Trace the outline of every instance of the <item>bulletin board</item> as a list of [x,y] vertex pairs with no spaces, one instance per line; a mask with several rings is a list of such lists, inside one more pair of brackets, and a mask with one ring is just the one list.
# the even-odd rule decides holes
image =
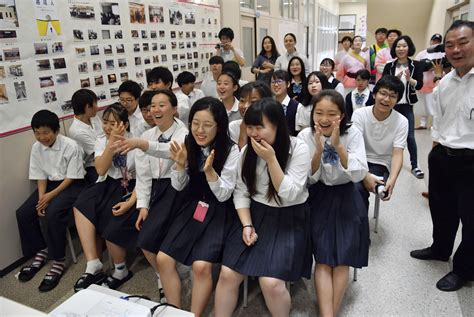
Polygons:
[[105,106],[117,101],[119,84],[128,79],[136,81],[146,88],[146,72],[157,66],[167,66],[175,76],[185,70],[193,72],[199,81],[209,69],[208,60],[215,51],[214,47],[218,40],[217,35],[220,29],[220,9],[217,0],[188,1],[184,0],[139,0],[135,1],[119,0],[111,1],[89,0],[0,0],[0,138],[28,128],[32,115],[40,109],[49,109],[62,118],[72,115],[71,96],[78,88],[89,88],[99,96],[99,106]]

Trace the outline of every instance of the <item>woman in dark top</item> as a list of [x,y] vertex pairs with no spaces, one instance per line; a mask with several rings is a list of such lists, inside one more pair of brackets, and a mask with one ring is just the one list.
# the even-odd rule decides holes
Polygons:
[[269,36],[265,36],[262,41],[262,49],[255,61],[251,69],[251,72],[257,75],[257,81],[262,81],[270,85],[270,81],[274,70],[276,59],[280,56],[273,38]]

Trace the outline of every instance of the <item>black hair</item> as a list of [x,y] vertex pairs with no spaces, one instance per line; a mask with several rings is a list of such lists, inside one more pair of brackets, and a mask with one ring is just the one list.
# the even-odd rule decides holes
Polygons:
[[86,106],[92,107],[94,103],[96,103],[98,99],[97,95],[91,90],[82,88],[78,90],[72,95],[71,102],[74,114],[79,115],[84,114],[86,110]]
[[163,94],[167,96],[172,106],[172,107],[176,108],[178,105],[177,97],[176,96],[171,90],[167,89],[158,89],[150,92],[152,92],[152,94],[150,98],[150,105],[154,96],[159,94]]
[[31,126],[33,130],[43,127],[45,127],[49,128],[55,133],[59,132],[60,128],[59,119],[57,115],[55,113],[45,109],[41,110],[40,110],[34,114],[31,120]]
[[105,109],[102,115],[102,118],[105,119],[110,115],[108,114],[112,114],[115,119],[119,122],[123,122],[124,124],[128,123],[128,126],[126,130],[129,131],[130,129],[128,113],[126,109],[118,103],[115,103],[111,105],[106,109]]
[[267,35],[262,40],[262,45],[261,43],[262,48],[260,53],[259,54],[259,55],[266,56],[266,52],[264,48],[264,41],[267,39],[269,39],[271,43],[272,47],[271,54],[271,58],[275,58],[275,59],[280,55],[278,52],[278,50],[274,40],[272,37]]
[[446,36],[449,32],[462,27],[466,27],[470,28],[474,33],[474,23],[473,21],[459,20],[455,20],[448,29],[445,34],[444,39],[446,42]]
[[397,93],[397,102],[400,101],[403,95],[405,87],[401,80],[397,77],[392,75],[384,75],[376,84],[373,89],[373,95],[375,96],[380,89],[384,88]]
[[[274,144],[272,144],[278,162],[282,170],[285,171],[288,163],[291,144],[289,131],[283,109],[280,103],[272,98],[267,97],[257,101],[248,108],[244,116],[244,123],[248,126],[263,126],[263,115],[268,121],[276,127],[276,134]],[[256,187],[257,179],[256,171],[257,159],[257,155],[248,136],[246,149],[244,155],[244,159],[241,172],[243,181],[246,185],[250,196],[255,195],[257,191]],[[276,190],[270,180],[266,197],[269,202],[273,198],[280,205],[280,199]]]
[[344,99],[341,94],[336,91],[332,89],[328,89],[320,92],[314,97],[312,101],[313,105],[310,118],[310,128],[314,131],[315,122],[314,121],[314,114],[316,106],[319,102],[323,100],[327,100],[337,105],[338,109],[341,113],[341,120],[339,128],[340,130],[340,135],[345,134],[350,127],[352,122],[349,122],[345,107],[345,103]]
[[151,103],[151,100],[154,95],[154,91],[148,90],[144,90],[138,101],[139,107],[140,109],[149,107]]
[[241,76],[241,71],[240,67],[238,63],[234,61],[228,61],[224,63],[222,68],[222,72],[228,72],[232,73],[237,80],[240,80]]
[[236,91],[235,90],[233,94],[236,98],[240,98],[240,90],[239,81],[233,73],[228,71],[229,70],[224,71],[224,69],[218,77],[218,80],[222,75],[226,75],[230,77],[232,81],[233,86],[237,85],[236,86],[238,87]]
[[363,37],[359,35],[355,35],[352,39],[351,45],[352,43],[353,45],[353,43],[356,38],[360,38],[363,43],[364,41]]
[[326,76],[323,72],[319,71],[312,71],[308,76],[303,86],[304,91],[305,89],[306,97],[307,95],[306,100],[303,101],[303,106],[308,106],[313,104],[315,103],[311,100],[316,96],[311,96],[308,89],[308,85],[309,83],[310,77],[314,76],[318,78],[321,84],[322,89],[320,90],[330,89],[331,87],[327,77]]
[[382,33],[384,33],[386,36],[388,31],[385,27],[381,27],[381,28],[376,29],[375,34]]
[[352,45],[353,42],[352,37],[348,36],[344,36],[341,40],[340,42],[341,44],[346,41],[350,41],[351,45]]
[[284,70],[275,70],[272,75],[272,79],[280,79],[284,80],[287,84],[291,82],[291,78],[288,72]]
[[398,37],[402,36],[402,32],[400,30],[396,29],[391,29],[387,31],[387,38],[391,33],[395,33],[399,36]]
[[370,78],[370,72],[366,69],[361,69],[357,71],[355,75],[356,75],[356,80],[359,77],[364,80],[369,80]]
[[138,83],[134,81],[130,80],[127,80],[127,81],[122,82],[118,89],[118,91],[119,95],[124,92],[126,92],[130,94],[136,99],[138,99],[140,97],[142,89]]
[[220,56],[212,56],[209,60],[209,65],[218,64],[224,65],[224,61],[222,57]]
[[[215,138],[210,146],[210,148],[215,150],[215,158],[213,164],[215,171],[220,175],[233,143],[232,142],[228,134],[228,116],[225,107],[221,101],[213,97],[205,97],[196,101],[190,109],[188,127],[189,131],[192,131],[192,121],[195,114],[199,111],[206,110],[210,111],[217,125],[217,132]],[[201,147],[196,142],[191,132],[186,138],[185,142],[187,153],[189,172],[190,176],[199,172],[199,166],[201,151]]]
[[187,71],[184,71],[179,74],[178,75],[176,79],[178,86],[181,87],[186,84],[193,83],[196,81],[196,77],[191,72]]
[[285,39],[287,36],[291,36],[294,40],[295,44],[297,42],[295,34],[294,34],[290,32],[291,33],[286,33],[284,36]]
[[146,75],[147,83],[148,85],[161,81],[165,84],[172,84],[174,79],[173,75],[169,69],[165,67],[160,66],[156,67],[155,67],[149,71]]
[[325,58],[321,61],[320,65],[325,64],[327,63],[331,65],[331,66],[334,71],[335,65],[334,59],[333,61],[331,58],[330,58]]
[[256,81],[252,82],[249,82],[240,88],[240,98],[249,96],[252,92],[254,90],[256,90],[261,98],[270,97],[272,97],[272,93],[270,88],[265,82],[260,81]]
[[393,58],[395,58],[397,57],[396,52],[396,47],[399,41],[404,40],[405,40],[408,46],[408,52],[407,56],[410,57],[414,55],[416,51],[415,45],[414,44],[410,37],[408,35],[404,35],[399,37],[394,41],[394,42],[390,50],[390,53]]
[[234,33],[232,29],[228,27],[225,27],[221,29],[218,34],[218,38],[220,39],[224,36],[225,36],[230,39],[231,42],[234,38]]

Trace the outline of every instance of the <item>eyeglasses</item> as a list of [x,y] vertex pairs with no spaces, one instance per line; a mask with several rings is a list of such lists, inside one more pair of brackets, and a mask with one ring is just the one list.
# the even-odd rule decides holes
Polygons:
[[127,103],[127,104],[131,103],[135,101],[135,99],[131,98],[119,98],[119,102],[122,103]]
[[149,113],[151,108],[151,106],[148,106],[140,108],[141,112],[144,113]]
[[192,122],[191,123],[191,129],[194,131],[198,131],[196,130],[202,129],[202,130],[207,132],[211,130],[215,127],[217,126],[217,124],[213,124],[208,122],[206,122],[202,124],[200,122],[196,122],[194,121]]
[[274,85],[280,85],[284,83],[284,80],[280,79],[276,79],[278,80],[271,80],[271,84]]
[[388,97],[389,99],[397,101],[398,97],[398,95],[392,94],[389,93],[383,90],[380,90],[376,93],[379,94],[384,98],[384,99]]

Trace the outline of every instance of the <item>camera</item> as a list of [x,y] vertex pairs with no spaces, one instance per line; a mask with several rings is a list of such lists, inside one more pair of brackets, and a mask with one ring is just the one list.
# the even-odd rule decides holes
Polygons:
[[427,48],[427,53],[444,53],[445,51],[445,45],[443,44],[440,44]]
[[219,42],[217,45],[216,43],[215,49],[221,49],[222,47],[222,46]]
[[446,68],[450,68],[452,67],[450,63],[446,57],[443,57],[439,59],[431,59],[427,58],[425,59],[421,59],[420,62],[422,63],[423,71],[425,72],[430,70],[433,68],[433,64],[431,63],[435,62],[437,63],[441,62],[443,69]]

